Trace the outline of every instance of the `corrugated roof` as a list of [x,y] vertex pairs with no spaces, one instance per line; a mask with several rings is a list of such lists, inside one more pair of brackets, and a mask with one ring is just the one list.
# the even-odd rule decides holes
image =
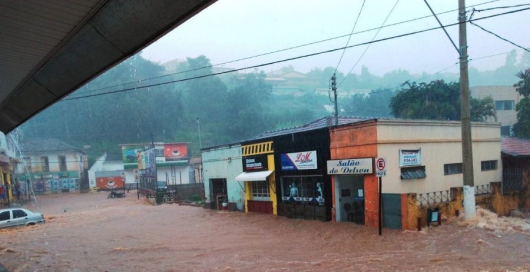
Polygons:
[[59,140],[55,139],[35,139],[37,140],[32,140],[21,144],[21,152],[39,152],[60,151],[76,151],[80,152],[84,154],[82,150],[69,145]]
[[[259,139],[266,138],[288,134],[301,132],[313,130],[333,126],[334,124],[334,117],[328,116],[316,120],[312,122],[299,126],[278,130],[268,131],[261,134],[255,137],[254,139]],[[346,117],[340,116],[338,119],[340,125],[368,120],[372,119],[374,118],[356,117]]]
[[530,158],[530,139],[524,139],[508,137],[503,137],[501,141],[501,152],[505,154],[518,157],[521,156],[529,156]]

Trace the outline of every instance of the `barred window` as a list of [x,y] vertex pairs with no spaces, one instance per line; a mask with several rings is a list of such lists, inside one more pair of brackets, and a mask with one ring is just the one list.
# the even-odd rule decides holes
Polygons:
[[270,196],[269,190],[268,181],[258,181],[252,183],[252,194],[254,199],[259,198],[267,198],[267,200]]
[[483,171],[496,170],[497,168],[497,160],[490,160],[488,161],[481,161],[481,170]]
[[401,179],[412,179],[425,178],[426,176],[425,170],[425,166],[420,166],[418,167],[413,167],[401,168]]
[[452,164],[444,164],[444,175],[459,174],[463,172],[462,169],[462,163],[454,163]]

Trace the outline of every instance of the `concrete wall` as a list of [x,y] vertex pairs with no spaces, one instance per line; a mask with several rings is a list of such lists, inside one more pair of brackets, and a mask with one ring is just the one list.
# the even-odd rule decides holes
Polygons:
[[[463,212],[463,187],[451,188],[453,199],[448,202],[438,203],[425,206],[417,206],[417,194],[413,193],[402,195],[402,229],[413,230],[417,229],[418,223],[418,217],[421,218],[422,227],[426,227],[427,213],[428,209],[439,208],[442,218],[454,217],[458,213]],[[527,196],[530,188],[525,189],[527,191],[502,192],[502,187],[500,182],[491,182],[491,194],[476,195],[476,205],[482,208],[487,209],[495,213],[499,216],[510,216],[511,210],[523,207],[529,202]]]
[[[397,120],[378,120],[377,129],[378,157],[385,157],[387,173],[383,180],[385,184],[383,188],[383,193],[396,193],[400,194],[413,193],[427,193],[446,190],[450,188],[462,186],[463,182],[463,174],[444,175],[444,164],[462,163],[461,130],[460,122],[419,121]],[[498,123],[472,123],[472,129],[474,172],[474,185],[481,185],[502,180],[502,172],[500,127]],[[410,149],[414,150],[421,149],[421,165],[425,166],[426,178],[412,179],[400,179],[401,169],[399,165],[399,149]],[[497,160],[497,170],[481,171],[481,162],[489,160]]]
[[190,200],[193,196],[197,196],[202,197],[204,193],[204,188],[203,184],[197,183],[195,184],[177,184],[176,187],[176,192],[175,201],[185,201]]
[[216,200],[211,198],[210,193],[211,186],[210,179],[221,179],[223,178],[227,180],[227,195],[229,203],[236,203],[238,211],[243,209],[245,199],[243,190],[244,186],[244,182],[238,182],[234,178],[243,172],[242,161],[242,156],[241,145],[237,144],[233,145],[227,145],[203,150],[201,155],[203,166],[204,193],[206,198],[206,207]]
[[191,167],[187,165],[188,166],[176,166],[174,176],[172,176],[171,167],[157,167],[157,180],[160,181],[166,181],[166,173],[167,175],[168,180],[168,185],[173,185],[173,184],[177,185],[182,184],[190,184],[190,172],[193,173]]

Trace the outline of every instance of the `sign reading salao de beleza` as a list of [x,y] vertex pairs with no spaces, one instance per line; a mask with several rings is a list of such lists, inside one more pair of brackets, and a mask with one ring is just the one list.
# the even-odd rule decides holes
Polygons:
[[362,159],[353,159],[335,160],[331,160],[327,161],[327,173],[331,175],[352,174],[369,174],[373,173],[373,167],[372,158],[366,158]]
[[400,167],[413,166],[417,166],[421,165],[421,149],[412,150],[408,150],[400,149],[399,153],[400,163]]

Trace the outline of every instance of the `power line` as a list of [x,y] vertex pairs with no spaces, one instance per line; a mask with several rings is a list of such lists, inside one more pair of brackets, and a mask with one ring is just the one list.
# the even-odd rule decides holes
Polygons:
[[[365,54],[371,45],[371,42],[365,49],[354,65],[346,75],[343,79],[338,85],[338,87],[340,87],[347,77],[353,70],[357,65]],[[399,0],[396,1],[396,2],[387,16],[381,26],[377,31],[373,38],[372,39],[372,43],[380,31],[383,27],[386,22],[392,13],[399,2]]]
[[479,10],[475,10],[478,12],[487,11],[489,10],[502,9],[512,8],[524,6],[530,6],[530,4],[518,4],[520,5],[504,6],[496,7],[484,9]]
[[[490,34],[495,36],[500,39],[505,41],[517,47],[527,51],[528,52],[530,52],[530,50],[527,49],[519,45],[515,44],[515,43],[496,34],[482,27],[477,24],[476,24],[471,21],[470,20],[470,24],[471,24]],[[470,17],[471,18],[473,17],[474,13],[477,10],[473,9],[473,11]]]
[[[338,48],[331,49],[314,53],[293,57],[275,61],[254,65],[221,72],[198,76],[177,80],[170,81],[154,84],[112,91],[104,93],[82,96],[62,99],[62,101],[74,100],[84,98],[116,93],[139,89],[147,88],[192,80],[225,74],[253,68],[257,68],[299,59],[325,54],[345,49],[346,48],[350,48],[381,42],[413,35],[422,33],[442,28],[440,27],[434,27],[426,29],[402,34],[371,41]],[[496,14],[474,19],[472,21],[476,21],[514,13],[529,10],[530,8],[520,9]],[[443,26],[448,27],[458,25],[458,22]],[[465,22],[471,22],[469,19]]]
[[[362,4],[361,8],[356,19],[353,27],[347,41],[346,46],[348,46],[350,40],[352,35],[353,35],[354,31],[361,14],[366,1],[367,0],[364,0]],[[341,56],[336,67],[335,72],[336,73],[339,66],[346,50],[345,48],[342,52]]]
[[[347,34],[326,39],[317,41],[295,46],[277,50],[238,59],[230,61],[220,63],[178,72],[144,79],[134,81],[101,88],[98,89],[85,91],[84,94],[90,93],[117,87],[124,86],[130,84],[139,83],[165,77],[181,74],[214,67],[237,62],[273,54],[291,50],[312,45],[338,39],[371,31],[394,26],[419,20],[428,18],[434,15],[426,15],[428,16],[419,17],[379,27],[368,29],[351,34]],[[469,6],[469,7],[473,7],[487,4],[500,1],[501,0],[492,0],[487,2]],[[440,15],[452,12],[459,9],[450,10],[436,14]]]

